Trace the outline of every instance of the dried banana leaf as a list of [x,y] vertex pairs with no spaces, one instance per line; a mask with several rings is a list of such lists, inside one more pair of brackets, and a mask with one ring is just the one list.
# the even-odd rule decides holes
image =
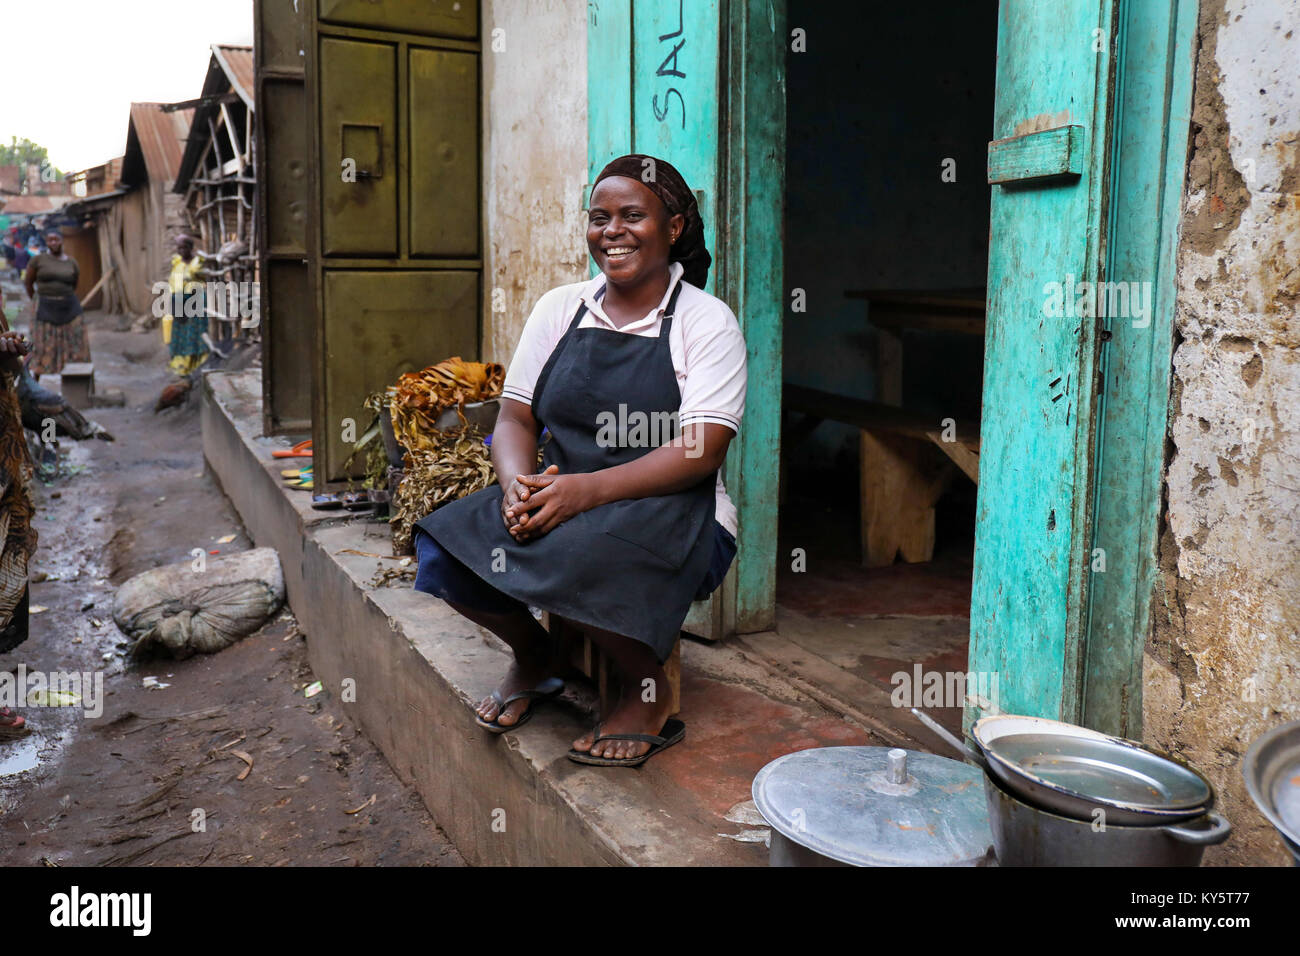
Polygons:
[[390,521],[395,553],[410,553],[411,537],[414,524],[444,504],[488,487],[496,480],[489,449],[483,443],[483,433],[472,425],[449,430],[435,431],[424,437],[424,447],[409,451],[405,458],[403,479],[392,500]]
[[485,401],[499,396],[504,382],[504,367],[495,363],[466,362],[459,357],[454,357],[422,370],[402,375],[387,392],[390,417],[396,439],[409,451],[425,450],[436,433],[435,422],[444,411],[452,407],[461,408],[464,404]]

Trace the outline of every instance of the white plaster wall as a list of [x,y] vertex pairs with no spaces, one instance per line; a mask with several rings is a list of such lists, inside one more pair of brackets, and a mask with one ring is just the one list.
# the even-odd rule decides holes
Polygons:
[[1227,845],[1208,854],[1206,862],[1289,863],[1277,837],[1254,808],[1243,786],[1239,762],[1253,738],[1273,726],[1300,716],[1300,319],[1300,0],[1201,0],[1200,49],[1194,96],[1193,138],[1180,244],[1170,437],[1173,447],[1166,474],[1167,513],[1161,548],[1165,592],[1145,664],[1145,739],[1186,758],[1210,777],[1236,833]]
[[581,196],[587,173],[586,0],[485,0],[483,13],[484,171],[486,257],[482,357],[508,366],[526,318],[539,297],[552,287],[586,278],[588,266]]

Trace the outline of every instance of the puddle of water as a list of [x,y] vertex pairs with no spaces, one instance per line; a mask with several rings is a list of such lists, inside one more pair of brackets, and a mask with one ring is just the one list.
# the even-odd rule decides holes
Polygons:
[[15,775],[35,768],[39,761],[39,740],[34,734],[10,744],[0,745],[0,777]]

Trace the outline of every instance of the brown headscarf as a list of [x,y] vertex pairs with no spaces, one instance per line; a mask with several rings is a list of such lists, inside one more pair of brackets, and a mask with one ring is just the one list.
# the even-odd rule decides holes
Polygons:
[[670,250],[669,261],[683,263],[683,279],[698,288],[704,288],[712,259],[705,243],[704,227],[695,195],[679,172],[670,164],[664,160],[642,154],[629,154],[611,161],[596,178],[593,188],[609,176],[619,176],[639,181],[657,195],[671,215],[681,214],[685,220],[684,228]]

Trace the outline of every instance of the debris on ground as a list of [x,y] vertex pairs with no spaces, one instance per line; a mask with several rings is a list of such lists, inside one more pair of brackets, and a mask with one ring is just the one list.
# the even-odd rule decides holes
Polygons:
[[403,558],[404,564],[397,567],[386,567],[379,565],[375,573],[370,580],[370,586],[375,588],[400,586],[412,584],[416,577],[416,569],[411,563],[411,558]]
[[189,561],[147,571],[128,580],[117,590],[112,614],[119,628],[134,641],[131,651],[132,657],[157,646],[179,659],[197,652],[212,653],[225,648],[263,626],[285,603],[284,575],[276,552],[270,548],[260,548],[206,562]]

